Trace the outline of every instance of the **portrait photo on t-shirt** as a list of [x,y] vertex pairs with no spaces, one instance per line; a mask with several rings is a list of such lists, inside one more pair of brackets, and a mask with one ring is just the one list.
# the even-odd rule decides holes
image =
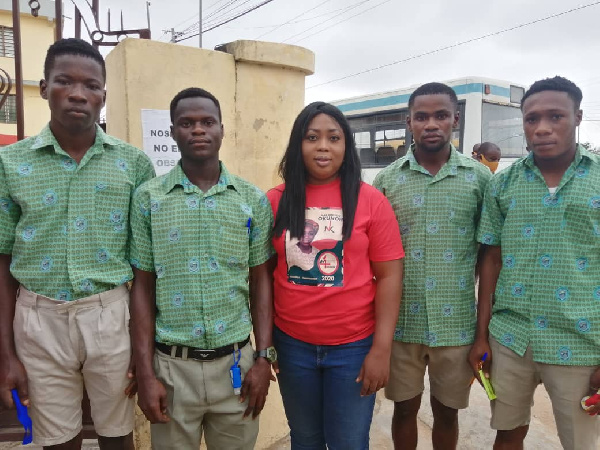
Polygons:
[[290,237],[289,231],[286,232],[285,244],[288,275],[288,281],[295,284],[332,287],[337,286],[343,286],[343,247],[342,234],[343,216],[341,208],[307,208],[305,214],[305,224],[303,234],[300,239]]

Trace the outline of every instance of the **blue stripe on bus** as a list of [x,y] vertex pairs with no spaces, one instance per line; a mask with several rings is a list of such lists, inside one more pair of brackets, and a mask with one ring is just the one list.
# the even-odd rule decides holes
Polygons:
[[[393,95],[386,97],[338,105],[338,108],[343,112],[390,106],[399,106],[408,102],[410,94],[402,94],[398,95]],[[484,88],[484,83],[470,83],[453,87],[453,89],[457,95],[463,95],[473,93],[482,93]],[[510,98],[510,89],[508,88],[490,84],[490,94],[503,97]]]

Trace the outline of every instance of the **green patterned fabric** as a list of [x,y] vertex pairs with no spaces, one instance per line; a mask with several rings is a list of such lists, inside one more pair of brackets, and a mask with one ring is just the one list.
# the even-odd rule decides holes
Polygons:
[[141,186],[134,196],[131,214],[132,241],[131,246],[131,264],[139,269],[156,273],[156,340],[164,344],[189,346],[206,349],[216,348],[243,340],[249,335],[252,326],[249,308],[248,270],[267,261],[273,254],[270,237],[273,220],[270,204],[262,191],[244,180],[230,174],[222,163],[219,182],[205,193],[190,182],[179,164],[168,173]]
[[551,194],[531,154],[494,176],[486,193],[480,226],[478,232],[478,241],[488,245],[501,246],[503,264],[496,288],[492,319],[489,328],[490,334],[502,344],[522,356],[531,344],[534,360],[542,363],[562,365],[600,365],[600,158],[579,145],[575,159],[563,176],[555,193]]
[[406,254],[404,265],[404,284],[401,308],[394,339],[403,342],[424,344],[431,347],[468,345],[473,342],[475,327],[474,267],[476,262],[478,247],[475,235],[485,188],[492,174],[484,165],[459,153],[452,147],[449,160],[434,177],[418,164],[411,149],[406,155],[380,172],[374,182],[374,186],[384,193],[393,206],[401,231],[403,244]]
[[128,260],[128,222],[130,199],[136,187],[154,176],[153,164],[144,153],[132,146],[106,134],[97,125],[95,142],[78,165],[60,146],[48,126],[38,135],[31,137],[0,150],[0,254],[12,254],[11,271],[14,277],[29,290],[48,297],[68,301],[109,290],[131,279],[133,275]]

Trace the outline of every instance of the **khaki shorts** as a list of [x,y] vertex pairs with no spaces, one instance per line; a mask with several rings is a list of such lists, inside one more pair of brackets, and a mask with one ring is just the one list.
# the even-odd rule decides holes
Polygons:
[[48,446],[66,442],[78,435],[82,428],[82,414],[81,405],[84,383],[90,400],[91,412],[96,432],[101,436],[114,437],[125,436],[133,430],[134,418],[134,399],[126,398],[124,391],[128,384],[127,372],[131,355],[129,328],[128,290],[124,286],[99,294],[69,302],[51,299],[34,293],[21,286],[18,293],[13,326],[17,355],[27,371],[34,442],[39,445]]
[[[154,357],[154,367],[156,376],[165,386],[167,393],[167,413],[170,418],[168,423],[151,425],[152,448],[159,450],[198,450],[203,432],[208,450],[253,450],[257,438],[260,419],[242,418],[248,403],[248,399],[243,403],[239,403],[239,396],[234,394],[229,371],[233,363],[233,355],[226,356],[210,361],[202,362],[190,359],[173,358],[157,350]],[[239,362],[243,378],[254,363],[254,353],[251,345],[247,344],[241,350],[241,358]]]
[[426,368],[428,369],[431,393],[438,401],[448,407],[456,409],[465,409],[468,405],[473,373],[467,361],[470,345],[447,347],[429,347],[422,344],[406,343],[394,341],[392,349],[390,375],[390,379],[385,391],[386,397],[395,402],[400,402],[409,400],[421,394],[424,389],[424,377]]
[[491,337],[490,344],[492,351],[491,381],[498,399],[491,402],[492,408],[491,428],[498,430],[512,430],[530,423],[534,392],[539,383],[543,383],[550,397],[560,440],[564,450],[597,450],[600,425],[600,419],[585,414],[581,407],[581,399],[588,394],[590,376],[597,368],[589,366],[561,366],[534,362],[531,348],[527,349],[523,358]]

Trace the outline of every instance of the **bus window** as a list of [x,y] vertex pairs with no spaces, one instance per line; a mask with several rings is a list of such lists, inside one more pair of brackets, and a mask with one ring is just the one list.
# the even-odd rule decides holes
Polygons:
[[522,114],[520,109],[514,106],[502,105],[484,102],[482,106],[482,138],[481,142],[491,142],[499,146],[501,150],[503,158],[507,157],[521,157],[527,153],[522,124]]

